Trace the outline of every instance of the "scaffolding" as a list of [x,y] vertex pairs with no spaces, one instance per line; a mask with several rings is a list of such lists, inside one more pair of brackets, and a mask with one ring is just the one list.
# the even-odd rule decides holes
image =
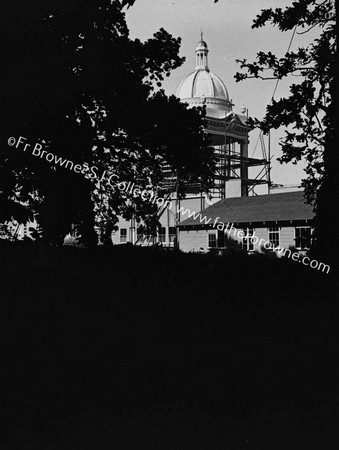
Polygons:
[[[246,124],[241,129],[243,135],[236,135],[232,126],[237,119],[237,115],[232,113],[231,117],[226,117],[220,124],[224,133],[216,135],[209,129],[207,123],[206,132],[212,135],[212,143],[216,160],[216,164],[212,184],[207,192],[200,182],[190,182],[183,180],[179,180],[177,173],[168,165],[164,165],[162,169],[163,179],[159,187],[159,196],[167,200],[174,200],[177,204],[182,198],[179,192],[179,181],[182,189],[186,194],[198,194],[202,201],[204,194],[208,194],[212,199],[223,199],[227,197],[227,182],[234,180],[240,180],[241,186],[241,195],[257,195],[255,191],[255,186],[268,184],[268,191],[271,187],[270,172],[271,168],[270,147],[270,141],[267,153],[264,137],[261,131],[258,138],[261,148],[261,158],[248,157],[248,134],[249,130]],[[155,225],[153,230],[145,230],[144,234],[140,233],[138,238],[136,244],[141,241],[145,244],[144,236],[152,236],[148,241],[147,245],[155,245],[157,230],[156,225],[162,216],[166,209],[165,203],[160,207],[156,209],[155,216]],[[247,169],[257,167],[261,169],[255,178],[249,178]],[[178,225],[180,221],[178,214],[178,208],[175,209],[175,224]]]

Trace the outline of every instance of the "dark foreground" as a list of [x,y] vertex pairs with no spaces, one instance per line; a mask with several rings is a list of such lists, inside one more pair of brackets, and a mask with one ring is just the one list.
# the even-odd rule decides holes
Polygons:
[[71,248],[49,250],[43,264],[35,247],[13,247],[0,245],[1,319],[0,450],[8,450],[105,449],[190,450],[249,449],[274,450],[338,448],[339,334],[339,312],[336,280],[290,261],[284,262],[264,258],[218,257],[157,252],[153,250],[123,247],[92,252]]

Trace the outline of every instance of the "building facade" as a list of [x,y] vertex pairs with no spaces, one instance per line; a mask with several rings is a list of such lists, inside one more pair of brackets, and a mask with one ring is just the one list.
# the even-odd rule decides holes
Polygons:
[[191,210],[186,212],[188,218],[179,224],[180,241],[180,249],[185,252],[199,252],[218,251],[222,253],[225,249],[241,248],[249,253],[257,251],[264,252],[278,247],[300,252],[304,252],[310,249],[313,229],[313,220],[314,214],[311,205],[305,203],[302,191],[267,195],[225,199],[194,215]]

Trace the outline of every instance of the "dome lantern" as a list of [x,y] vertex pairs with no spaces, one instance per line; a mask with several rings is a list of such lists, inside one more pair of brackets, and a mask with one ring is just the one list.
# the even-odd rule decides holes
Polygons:
[[208,62],[208,51],[209,53],[208,47],[206,43],[203,39],[203,34],[201,31],[201,39],[198,44],[195,51],[196,55],[196,65],[195,70],[197,70],[201,69],[209,71]]

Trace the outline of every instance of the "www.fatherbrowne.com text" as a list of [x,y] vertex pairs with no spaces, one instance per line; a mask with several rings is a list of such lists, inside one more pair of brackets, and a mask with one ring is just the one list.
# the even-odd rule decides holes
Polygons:
[[[76,173],[80,173],[92,180],[105,181],[110,184],[112,188],[116,188],[120,191],[135,198],[140,196],[143,201],[148,201],[161,207],[172,209],[172,202],[161,197],[157,197],[157,193],[150,189],[143,189],[136,187],[134,183],[123,181],[111,184],[112,177],[117,177],[116,173],[105,179],[106,171],[99,180],[98,169],[96,166],[90,166],[85,162],[81,164],[76,164],[72,161],[59,157],[44,149],[42,144],[36,142],[34,146],[26,142],[26,138],[21,136],[17,139],[11,136],[8,140],[8,145],[17,148],[21,145],[23,146],[23,151],[25,151],[30,147],[33,156],[37,157],[44,158],[50,163],[72,170]],[[267,250],[271,250],[280,256],[286,256],[294,261],[318,270],[326,271],[327,274],[330,270],[330,266],[316,260],[310,260],[310,258],[301,254],[279,246],[274,247],[273,243],[262,238],[260,239],[254,234],[248,237],[254,245]],[[237,237],[241,240],[246,236],[242,229],[236,229],[233,224],[218,222],[219,217],[211,224],[212,219],[190,210],[177,205],[177,213],[199,221],[201,224],[208,225],[226,233],[230,236]]]

